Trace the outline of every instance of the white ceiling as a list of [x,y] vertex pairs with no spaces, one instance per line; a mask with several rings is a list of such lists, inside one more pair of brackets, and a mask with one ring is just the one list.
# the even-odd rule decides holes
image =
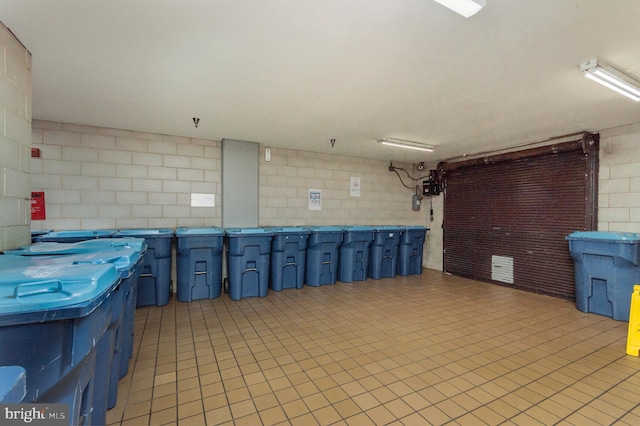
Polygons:
[[[0,18],[33,54],[33,118],[218,140],[228,138],[255,141],[265,145],[388,160],[431,163],[442,159],[541,140],[584,130],[596,131],[640,121],[640,105],[583,78],[578,64],[598,56],[640,77],[640,0],[487,0],[487,7],[468,20],[429,0],[1,0]],[[426,142],[437,147],[433,154],[381,146],[374,141],[385,136]],[[196,129],[191,117],[201,118]]]

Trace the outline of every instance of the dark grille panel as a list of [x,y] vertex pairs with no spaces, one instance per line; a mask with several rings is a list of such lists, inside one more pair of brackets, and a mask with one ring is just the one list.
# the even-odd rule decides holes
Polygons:
[[[589,209],[588,203],[595,202],[594,197],[589,197],[589,171],[592,167],[590,157],[579,148],[561,152],[484,164],[475,164],[469,167],[456,166],[453,170],[445,172],[444,270],[453,274],[568,299],[575,299],[575,290],[573,266],[565,236],[574,231],[590,228],[591,218],[585,217]],[[503,256],[513,258],[513,285],[492,280],[492,255]],[[578,148],[581,144],[573,142],[573,146]]]

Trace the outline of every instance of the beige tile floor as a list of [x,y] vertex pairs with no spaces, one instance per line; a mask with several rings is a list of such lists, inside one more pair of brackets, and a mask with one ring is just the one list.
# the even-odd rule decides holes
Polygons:
[[485,425],[603,425],[607,424],[640,425],[640,358],[625,355],[627,323],[578,311],[572,302],[473,281],[426,269],[422,275],[293,289],[270,293],[266,298],[248,298],[232,302],[226,294],[216,299],[182,303],[173,298],[167,306],[138,308],[136,315],[136,344],[128,375],[119,384],[118,404],[108,412],[108,423],[118,425],[233,425],[289,424],[296,425]]

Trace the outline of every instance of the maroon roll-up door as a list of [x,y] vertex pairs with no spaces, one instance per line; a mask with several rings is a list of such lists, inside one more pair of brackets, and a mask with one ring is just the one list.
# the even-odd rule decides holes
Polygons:
[[575,299],[574,267],[565,237],[573,231],[596,229],[597,223],[597,195],[598,135],[584,135],[580,140],[539,148],[456,163],[441,163],[439,167],[445,191],[444,214],[444,271],[456,275],[567,299]]

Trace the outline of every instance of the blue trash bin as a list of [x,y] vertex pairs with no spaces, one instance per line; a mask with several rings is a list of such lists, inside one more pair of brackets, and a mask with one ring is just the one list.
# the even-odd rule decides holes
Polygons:
[[111,320],[113,304],[112,290],[121,282],[114,266],[109,264],[91,265],[46,265],[32,258],[13,256],[0,256],[0,347],[13,349],[0,351],[0,366],[18,365],[24,368],[27,376],[25,402],[69,404],[69,424],[92,424],[94,382],[97,354],[99,346]]
[[225,230],[227,241],[228,287],[229,296],[233,300],[239,300],[246,297],[266,297],[268,292],[271,246],[274,231],[262,228],[234,228]]
[[[113,264],[120,275],[121,282],[112,289],[112,309],[111,320],[102,338],[97,344],[92,419],[97,425],[106,422],[106,410],[116,405],[117,397],[118,381],[120,377],[122,350],[124,344],[132,345],[126,341],[125,335],[130,328],[123,325],[125,317],[129,320],[129,315],[125,312],[132,307],[127,304],[132,292],[132,288],[140,275],[142,260],[142,255],[138,250],[123,244],[112,245],[106,238],[93,243],[83,244],[84,242],[70,244],[60,243],[39,243],[37,250],[28,250],[29,247],[9,252],[11,253],[30,253],[29,258],[36,267],[99,264]],[[56,245],[73,246],[79,253],[75,254],[61,255],[64,249],[56,249]],[[42,245],[50,247],[49,253],[54,255],[45,255]],[[39,252],[41,256],[33,256],[33,252]]]
[[370,249],[369,277],[374,279],[393,278],[396,276],[398,261],[398,254],[401,234],[405,231],[402,227],[396,226],[375,226],[374,240]]
[[[106,410],[115,407],[117,400],[118,380],[127,375],[129,354],[133,346],[132,338],[133,326],[130,322],[135,313],[129,311],[135,308],[131,299],[142,269],[142,254],[135,249],[121,246],[83,254],[70,255],[66,258],[74,264],[113,264],[118,272],[121,279],[120,285],[115,288],[112,293],[113,299],[112,319],[97,351],[95,377],[93,418],[96,424],[101,424],[106,421]],[[57,262],[62,264],[63,260],[57,256]],[[126,362],[126,369],[122,366]]]
[[59,242],[70,243],[102,238],[111,238],[117,230],[114,229],[107,229],[103,230],[78,230],[56,231],[37,236],[34,238],[36,242]]
[[300,289],[304,286],[307,242],[311,231],[305,228],[291,227],[272,228],[274,233],[271,250],[271,281],[270,286],[272,290],[277,291],[294,288]]
[[366,281],[369,267],[370,251],[370,247],[374,239],[374,228],[367,226],[344,226],[343,240],[339,250],[339,269],[338,280],[343,282]]
[[147,250],[143,262],[143,269],[138,282],[138,290],[136,300],[136,306],[139,307],[152,305],[161,306],[168,304],[172,290],[171,285],[171,250],[174,233],[172,229],[163,228],[159,229],[135,229],[123,230],[116,232],[113,236],[116,238],[144,238],[147,244]]
[[309,227],[310,233],[307,245],[306,260],[305,283],[311,286],[318,286],[327,284],[332,285],[336,283],[338,278],[339,252],[340,245],[342,244],[344,231],[341,227],[331,226]]
[[397,273],[402,276],[415,275],[422,275],[422,270],[423,248],[428,228],[421,226],[403,226],[403,233],[400,238],[398,256],[398,266]]
[[0,404],[8,404],[21,403],[26,394],[26,372],[24,368],[20,366],[0,366]]
[[[138,256],[131,256],[115,263],[124,282],[120,286],[124,291],[124,306],[122,317],[121,329],[116,338],[116,351],[114,355],[114,367],[119,362],[120,364],[118,378],[124,378],[128,372],[128,362],[133,353],[133,343],[135,323],[135,312],[138,282],[147,248],[146,240],[139,238],[107,238],[88,240],[72,243],[42,242],[12,250],[4,251],[7,255],[30,256],[54,256],[85,254],[100,251],[118,251],[122,257],[124,249],[133,249]],[[109,409],[115,404],[114,396],[110,390]],[[131,263],[135,261],[134,270]],[[113,367],[111,374],[115,374]],[[117,384],[113,386],[117,391]],[[115,379],[111,378],[110,383]]]
[[178,228],[176,232],[177,244],[177,297],[179,301],[186,302],[201,299],[214,299],[220,296],[222,287],[222,254],[224,231],[219,228]]
[[581,312],[594,313],[610,317],[616,320],[625,321],[629,320],[631,297],[634,285],[640,284],[640,234],[590,231],[584,232],[574,232],[566,237],[569,243],[570,254],[574,260],[575,272],[576,306]]

